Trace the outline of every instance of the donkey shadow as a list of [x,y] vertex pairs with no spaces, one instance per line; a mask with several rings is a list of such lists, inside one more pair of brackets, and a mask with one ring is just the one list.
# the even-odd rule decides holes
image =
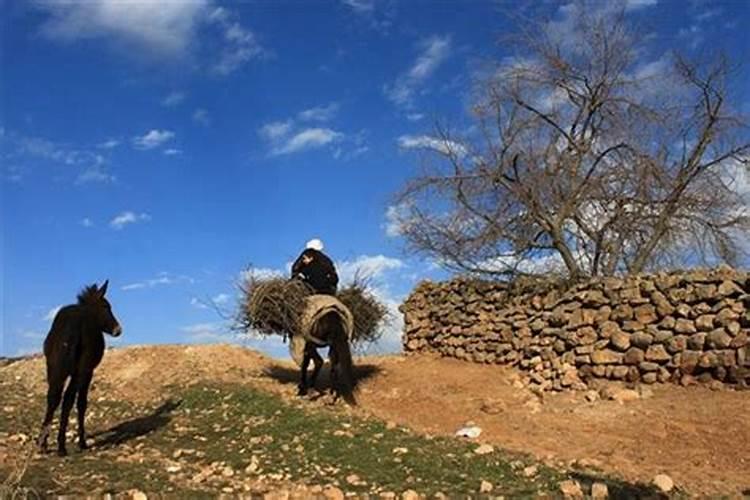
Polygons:
[[151,413],[145,416],[139,417],[123,422],[103,431],[98,432],[92,435],[94,439],[94,447],[101,448],[112,446],[116,446],[137,438],[151,433],[167,425],[172,417],[171,413],[180,406],[181,400],[176,401],[170,399],[163,403]]
[[[275,364],[263,370],[264,374],[282,384],[298,386],[300,379],[300,369]],[[380,367],[369,364],[359,364],[353,366],[354,386],[355,390],[361,382],[374,376],[382,370]],[[325,363],[320,372],[315,385],[315,389],[319,395],[310,397],[313,400],[318,399],[325,391],[332,388],[330,368],[330,363]]]

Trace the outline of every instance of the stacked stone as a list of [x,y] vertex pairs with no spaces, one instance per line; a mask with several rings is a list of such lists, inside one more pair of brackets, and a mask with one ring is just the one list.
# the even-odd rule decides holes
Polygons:
[[574,388],[584,388],[587,381],[602,378],[646,383],[663,382],[720,382],[750,386],[750,274],[728,268],[591,280],[564,291],[552,290],[539,293],[513,294],[505,284],[462,279],[441,283],[424,282],[417,287],[401,307],[405,317],[404,348],[406,352],[431,352],[469,361],[517,366],[525,372],[529,383],[540,390]]

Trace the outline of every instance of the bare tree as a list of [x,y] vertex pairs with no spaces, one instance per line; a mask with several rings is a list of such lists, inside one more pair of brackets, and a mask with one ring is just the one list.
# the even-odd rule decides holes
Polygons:
[[636,273],[666,266],[715,259],[733,262],[749,227],[750,213],[734,178],[747,168],[750,145],[745,124],[729,105],[727,83],[732,71],[724,57],[697,64],[675,54],[645,63],[639,39],[631,30],[623,11],[591,7],[580,3],[567,10],[564,29],[557,23],[530,23],[513,40],[519,56],[502,62],[476,81],[472,112],[475,126],[462,135],[438,125],[434,139],[425,144],[424,171],[409,182],[396,199],[394,214],[410,248],[435,258],[448,268],[465,272],[493,274],[533,273],[557,268],[571,277]]

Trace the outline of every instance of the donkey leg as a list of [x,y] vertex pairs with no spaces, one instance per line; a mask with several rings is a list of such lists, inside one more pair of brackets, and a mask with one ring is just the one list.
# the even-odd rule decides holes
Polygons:
[[75,401],[79,383],[79,379],[77,374],[74,374],[71,378],[64,394],[60,419],[60,423],[58,437],[58,455],[63,456],[67,455],[66,444],[66,436],[67,428],[70,412]]
[[307,394],[308,390],[307,382],[306,378],[307,374],[307,370],[309,366],[310,360],[309,350],[308,351],[307,345],[304,351],[303,358],[301,369],[301,377],[300,382],[298,388],[298,396],[303,396]]
[[314,346],[311,350],[311,357],[314,365],[310,380],[310,386],[314,388],[316,384],[317,377],[324,363],[323,359],[318,353]]
[[79,385],[77,401],[77,412],[78,434],[78,445],[80,450],[84,450],[88,448],[85,437],[85,416],[87,408],[88,393],[93,374],[93,372],[82,375]]
[[42,452],[46,452],[48,438],[51,428],[51,424],[55,413],[61,401],[65,381],[65,377],[61,376],[50,376],[48,379],[47,404],[47,410],[42,425],[41,431],[37,441],[38,446]]
[[334,397],[334,402],[338,395],[337,386],[338,388],[338,374],[337,372],[338,358],[335,351],[333,347],[330,347],[329,351],[330,371],[330,379],[331,383],[330,392]]

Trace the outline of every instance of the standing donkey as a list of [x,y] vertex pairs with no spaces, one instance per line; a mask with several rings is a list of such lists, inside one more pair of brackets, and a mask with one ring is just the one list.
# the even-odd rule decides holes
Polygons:
[[[112,312],[110,304],[105,298],[108,285],[108,279],[99,289],[96,284],[87,287],[77,296],[78,304],[62,307],[55,316],[52,326],[44,342],[44,352],[46,360],[48,389],[47,398],[47,409],[38,443],[43,453],[47,448],[47,440],[54,414],[62,398],[62,406],[58,438],[58,455],[63,456],[67,455],[66,444],[66,432],[70,412],[77,395],[78,443],[80,450],[87,449],[84,424],[88,393],[94,370],[102,359],[105,348],[103,331],[117,338],[122,332],[122,328]],[[67,379],[70,379],[63,396],[63,390]]]

